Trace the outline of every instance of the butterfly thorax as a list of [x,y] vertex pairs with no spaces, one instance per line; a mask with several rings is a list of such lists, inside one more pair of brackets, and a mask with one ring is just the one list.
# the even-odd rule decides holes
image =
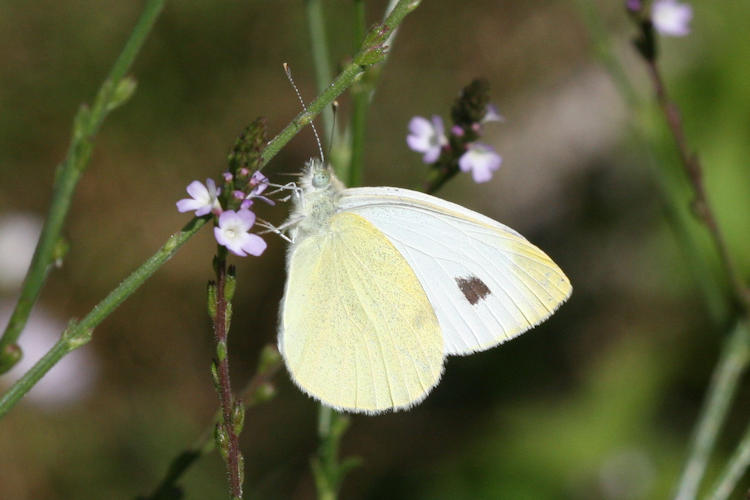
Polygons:
[[330,166],[316,159],[312,159],[307,163],[306,168],[300,183],[300,193],[294,197],[294,205],[289,220],[292,226],[290,235],[295,244],[310,236],[320,233],[328,227],[331,217],[336,213],[338,198],[344,186],[335,176]]

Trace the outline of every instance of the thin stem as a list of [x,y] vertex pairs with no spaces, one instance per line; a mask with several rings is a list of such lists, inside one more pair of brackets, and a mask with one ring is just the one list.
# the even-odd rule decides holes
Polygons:
[[[218,408],[209,424],[191,446],[177,455],[171,462],[163,479],[152,493],[146,497],[139,497],[139,500],[159,500],[163,498],[172,498],[178,482],[191,466],[199,459],[215,450],[214,428],[222,420],[222,411]],[[256,405],[270,400],[274,393],[273,388],[270,384],[282,365],[282,360],[274,345],[268,345],[262,350],[257,371],[240,392],[241,398],[246,410]]]
[[[352,133],[351,146],[351,158],[345,182],[349,187],[360,186],[362,181],[364,166],[364,148],[365,142],[367,113],[372,92],[372,85],[367,82],[361,81],[352,87],[352,110],[351,129]],[[357,46],[362,43],[365,33],[365,25],[366,21],[364,0],[354,0],[355,21],[354,26],[354,36]]]
[[729,497],[742,477],[750,466],[750,426],[748,426],[743,437],[740,442],[737,448],[713,489],[707,498],[710,500],[725,500]]
[[69,352],[79,347],[87,342],[94,328],[99,324],[142,285],[160,267],[176,253],[179,248],[207,222],[208,218],[194,218],[180,231],[171,235],[165,244],[143,264],[132,273],[87,314],[85,318],[78,323],[71,324],[57,343],[0,398],[0,418],[2,418],[41,377]]
[[265,166],[291,139],[303,127],[307,125],[337,97],[345,90],[363,73],[374,64],[381,61],[387,53],[385,42],[408,14],[418,7],[420,0],[400,0],[392,10],[381,25],[370,32],[352,62],[321,92],[317,98],[308,105],[308,110],[300,113],[272,140],[264,150],[262,156],[261,166]]
[[[163,7],[165,0],[149,0],[122,51],[99,89],[92,109],[82,108],[75,120],[71,141],[65,159],[57,168],[52,198],[46,219],[17,303],[0,340],[0,355],[17,342],[44,284],[51,265],[56,259],[56,251],[62,230],[78,180],[86,168],[90,159],[95,136],[109,112],[125,102],[134,90],[134,83],[123,79],[137,55]],[[15,358],[0,364],[0,374],[8,371],[19,359]]]
[[736,393],[739,382],[750,361],[750,333],[747,322],[739,322],[727,339],[716,366],[691,442],[689,457],[684,467],[675,498],[677,500],[690,500],[695,498],[718,434],[728,412],[731,403]]
[[316,456],[310,461],[315,481],[318,500],[336,500],[339,490],[345,476],[351,469],[360,465],[361,461],[358,457],[349,457],[340,462],[338,457],[340,442],[350,423],[350,417],[339,413],[327,406],[320,404],[318,420],[318,434],[320,443]]
[[679,110],[669,97],[656,61],[646,59],[647,68],[653,84],[659,105],[663,113],[678,150],[682,164],[688,176],[694,191],[694,208],[697,215],[705,224],[711,235],[720,257],[732,287],[736,302],[743,308],[746,315],[750,313],[750,293],[743,281],[733,258],[729,251],[707,196],[704,183],[703,168],[697,155],[689,151]]
[[226,462],[229,479],[230,494],[235,499],[242,499],[242,491],[243,461],[239,445],[239,432],[233,416],[235,408],[235,402],[231,387],[227,343],[231,310],[229,303],[232,297],[227,297],[227,284],[226,251],[220,245],[215,263],[216,275],[217,280],[215,286],[215,308],[212,313],[214,335],[217,345],[217,356],[214,362],[217,375],[217,392],[219,397],[222,420],[219,424],[224,437],[221,441],[223,454]]
[[[329,47],[326,35],[325,21],[322,9],[322,4],[321,0],[305,0],[306,16],[311,43],[311,49],[316,80],[316,85],[318,92],[322,92],[330,82],[332,73],[329,52]],[[322,114],[322,118],[326,142],[329,146],[337,135],[333,128],[333,110],[329,107],[324,107]]]

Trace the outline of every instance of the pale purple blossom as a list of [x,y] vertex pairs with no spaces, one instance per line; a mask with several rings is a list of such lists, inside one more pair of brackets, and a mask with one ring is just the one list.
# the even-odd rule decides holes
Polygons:
[[230,173],[232,172],[224,172],[222,175],[226,183],[233,181],[233,175]]
[[417,152],[424,153],[423,158],[423,162],[427,164],[434,163],[439,157],[443,147],[449,143],[444,133],[444,128],[442,118],[434,114],[431,121],[421,116],[416,116],[411,119],[409,125],[409,129],[410,133],[407,137],[407,143],[410,148]]
[[485,114],[482,118],[481,121],[482,124],[490,122],[503,122],[504,118],[499,112],[497,107],[492,104],[488,104],[486,108]]
[[459,159],[458,163],[461,170],[465,172],[471,171],[473,180],[478,183],[488,182],[492,176],[492,172],[497,170],[500,166],[502,162],[502,158],[491,146],[481,143],[473,143],[468,146],[467,150]]
[[454,136],[458,137],[462,137],[465,133],[464,129],[458,125],[453,125],[451,128],[451,132]]
[[238,200],[242,200],[245,198],[245,194],[243,191],[239,190],[234,190],[232,193],[233,197]]
[[259,235],[247,233],[255,222],[255,214],[246,208],[242,208],[238,211],[228,210],[223,212],[219,217],[218,222],[218,227],[214,228],[215,237],[218,243],[223,246],[236,255],[241,256],[253,255],[258,256],[262,254],[268,245]]
[[690,33],[690,22],[693,16],[692,7],[688,4],[680,3],[675,0],[656,0],[651,7],[651,18],[654,28],[661,34],[667,36],[684,36]]
[[215,182],[211,179],[206,179],[205,185],[198,181],[194,181],[189,184],[186,189],[191,198],[181,199],[176,204],[179,212],[195,211],[195,216],[202,216],[212,212],[216,214],[221,213],[221,207],[218,199],[221,189],[216,187]]
[[[260,199],[270,205],[275,205],[274,201],[267,197],[262,195],[269,185],[269,179],[259,171],[255,171],[251,177],[249,183],[252,189],[243,202],[243,206],[247,208],[253,204],[252,200],[256,198]],[[249,205],[245,203],[249,201]]]

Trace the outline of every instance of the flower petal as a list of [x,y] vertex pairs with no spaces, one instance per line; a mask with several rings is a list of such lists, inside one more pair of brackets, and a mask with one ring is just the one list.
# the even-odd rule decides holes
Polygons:
[[242,250],[253,256],[260,256],[264,252],[267,247],[267,244],[264,239],[259,236],[255,234],[246,233],[241,246]]
[[200,201],[207,201],[211,198],[208,190],[204,184],[197,180],[191,182],[186,189],[187,193],[193,198]]
[[253,225],[255,221],[256,217],[253,212],[246,208],[241,208],[237,213],[238,220],[240,220],[245,231],[249,230]]
[[201,209],[204,205],[203,203],[197,200],[190,198],[185,198],[187,199],[182,199],[175,203],[179,212],[185,212],[197,210]]

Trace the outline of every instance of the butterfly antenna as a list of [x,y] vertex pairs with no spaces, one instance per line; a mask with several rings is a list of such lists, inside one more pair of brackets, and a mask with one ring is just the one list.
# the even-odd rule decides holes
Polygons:
[[[295,92],[302,107],[305,112],[307,112],[307,108],[305,103],[298,88],[293,80],[289,66],[285,61],[283,67],[287,77]],[[314,124],[311,120],[310,124],[312,128],[317,144],[322,162],[325,162],[325,158],[320,138]]]

